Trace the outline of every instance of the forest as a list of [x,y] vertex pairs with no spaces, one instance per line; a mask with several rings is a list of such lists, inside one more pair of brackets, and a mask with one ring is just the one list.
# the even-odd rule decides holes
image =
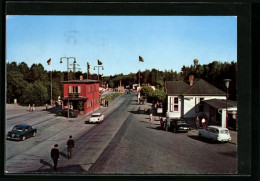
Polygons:
[[[82,74],[84,79],[87,79],[87,74],[80,71],[72,72],[71,70],[68,75],[67,71],[47,71],[42,64],[32,64],[30,68],[24,61],[18,64],[15,62],[6,63],[6,72],[7,88],[6,92],[7,96],[7,103],[13,103],[15,98],[19,104],[23,105],[34,104],[38,107],[47,103],[50,104],[51,96],[51,84],[52,86],[52,100],[57,101],[59,96],[62,96],[63,92],[62,89],[63,89],[61,81],[78,79]],[[229,94],[229,99],[236,101],[237,99],[237,62],[226,62],[214,61],[208,64],[200,65],[198,59],[194,59],[192,64],[188,66],[183,65],[181,71],[177,72],[171,69],[162,71],[156,69],[140,71],[140,82],[142,86],[146,86],[150,85],[156,87],[156,91],[152,94],[157,95],[157,99],[162,100],[165,98],[164,93],[164,85],[165,81],[173,81],[188,80],[189,75],[194,75],[195,79],[204,79],[226,93],[226,89],[223,79],[231,79],[230,86],[228,90]],[[109,88],[115,88],[120,85],[120,81],[123,86],[127,86],[139,83],[139,72],[137,72],[124,75],[123,73],[114,75],[106,76],[100,75],[100,84],[104,85],[108,85]],[[98,75],[90,73],[88,76],[89,79],[98,80]],[[145,91],[152,91],[148,89]]]

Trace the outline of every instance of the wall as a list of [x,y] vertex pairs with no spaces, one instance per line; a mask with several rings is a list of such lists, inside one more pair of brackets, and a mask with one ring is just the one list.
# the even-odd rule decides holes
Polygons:
[[[198,113],[196,112],[195,107],[200,101],[200,98],[204,98],[204,100],[215,99],[226,99],[226,97],[224,96],[198,96],[194,97],[188,96],[184,96],[184,113],[183,111],[184,118],[194,118],[196,117]],[[207,112],[205,109],[204,112]]]
[[[69,86],[71,87],[76,86],[80,86],[80,92],[78,93],[80,97],[86,97],[87,99],[87,100],[84,104],[84,112],[85,114],[93,110],[94,109],[98,108],[100,106],[99,99],[99,83],[89,84],[80,84],[70,83]],[[63,96],[66,97],[68,96],[68,86],[67,84],[63,84]],[[93,85],[97,87],[92,92],[90,87],[93,87]],[[90,105],[92,106],[88,106],[88,104]],[[94,106],[93,104],[94,101]],[[91,89],[93,90],[93,88]],[[64,106],[66,106],[65,104]]]
[[[182,96],[168,96],[167,101],[167,115],[171,118],[179,118],[181,117],[182,109],[183,105],[182,107]],[[170,101],[171,97],[173,102],[174,101],[174,97],[178,97],[179,101],[178,99],[179,103],[179,109],[178,111],[174,111],[173,108],[175,107],[172,108],[172,112],[171,109]],[[172,105],[174,106],[174,104]]]

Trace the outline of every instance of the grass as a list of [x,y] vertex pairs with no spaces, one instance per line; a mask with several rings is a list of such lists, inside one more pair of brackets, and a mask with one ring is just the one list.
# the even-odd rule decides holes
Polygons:
[[106,95],[103,99],[102,97],[102,100],[107,100],[105,101],[111,102],[117,97],[123,94],[124,93],[119,93],[117,92],[111,95],[107,96]]

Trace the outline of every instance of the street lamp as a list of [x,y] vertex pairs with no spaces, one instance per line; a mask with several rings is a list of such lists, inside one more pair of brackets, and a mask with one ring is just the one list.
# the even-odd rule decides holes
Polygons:
[[227,120],[228,122],[228,95],[229,97],[228,92],[229,84],[231,80],[232,79],[224,79],[225,84],[226,88],[226,129],[228,125]]
[[62,59],[67,59],[67,82],[68,86],[67,84],[68,88],[68,104],[67,102],[68,108],[68,119],[69,117],[69,106],[70,108],[69,103],[69,60],[72,59],[75,61],[72,63],[76,64],[76,58],[74,57],[61,57],[60,59],[60,63],[64,63],[62,61]]
[[98,82],[99,80],[99,68],[102,68],[103,71],[104,69],[102,65],[97,65],[99,66],[94,66],[94,71],[96,67],[97,69],[98,67]]

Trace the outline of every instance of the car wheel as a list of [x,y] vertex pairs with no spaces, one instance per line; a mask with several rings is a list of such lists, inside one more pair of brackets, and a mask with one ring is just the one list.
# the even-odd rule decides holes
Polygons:
[[33,135],[34,138],[36,136],[36,132],[34,132]]
[[22,140],[23,142],[26,138],[24,135],[22,138]]

